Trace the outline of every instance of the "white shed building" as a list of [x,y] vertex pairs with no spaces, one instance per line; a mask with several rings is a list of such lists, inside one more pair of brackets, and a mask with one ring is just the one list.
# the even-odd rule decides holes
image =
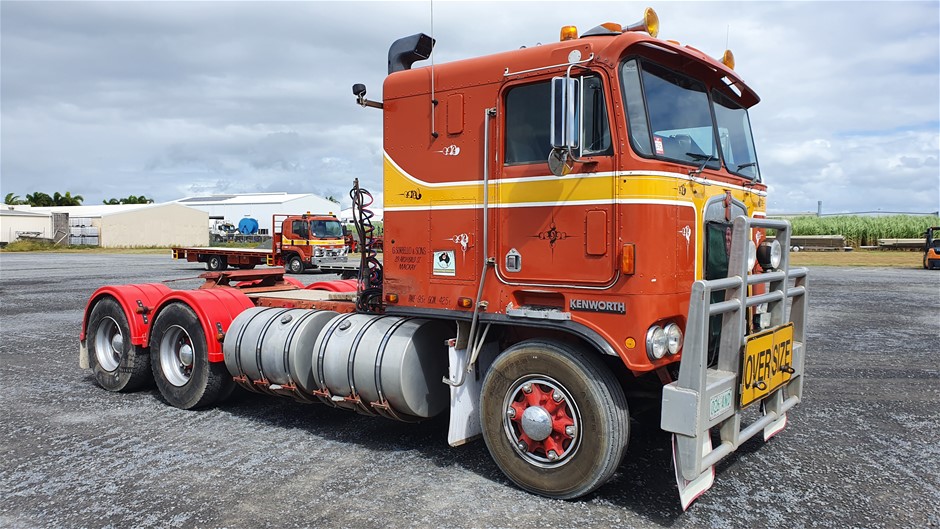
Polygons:
[[44,207],[13,206],[17,212],[39,214],[49,216],[53,213],[67,213],[70,234],[68,243],[95,245],[106,247],[157,247],[207,245],[209,241],[208,224],[208,213],[172,202],[157,204],[140,204]]
[[51,214],[17,210],[5,206],[0,209],[0,243],[8,243],[13,242],[22,237],[52,239],[53,235],[52,218]]
[[207,212],[211,219],[222,219],[237,226],[242,218],[249,217],[255,219],[263,233],[272,233],[272,217],[276,214],[302,214],[307,212],[325,214],[339,214],[342,206],[314,194],[294,194],[280,192],[270,193],[215,195],[198,196],[180,199],[174,202],[180,204]]

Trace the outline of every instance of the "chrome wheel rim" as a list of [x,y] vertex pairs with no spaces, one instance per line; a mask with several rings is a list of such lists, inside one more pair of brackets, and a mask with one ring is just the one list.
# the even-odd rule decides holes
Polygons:
[[503,403],[504,433],[518,455],[531,464],[543,468],[559,467],[570,461],[579,448],[581,438],[579,410],[569,391],[554,379],[541,375],[531,375],[519,379],[510,386]]
[[167,329],[163,336],[159,345],[159,351],[161,368],[166,380],[175,386],[180,387],[188,383],[191,377],[194,363],[194,350],[192,341],[186,330],[176,324]]
[[95,336],[95,354],[97,362],[102,369],[109,372],[115,371],[119,366],[124,352],[125,340],[119,325],[114,318],[107,316],[102,319],[97,328]]

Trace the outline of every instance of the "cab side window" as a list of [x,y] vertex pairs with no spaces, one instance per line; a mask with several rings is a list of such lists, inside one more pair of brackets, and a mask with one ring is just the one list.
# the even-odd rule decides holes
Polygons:
[[[505,161],[506,165],[541,163],[546,163],[551,149],[550,137],[551,117],[551,85],[548,80],[536,83],[514,87],[509,90],[506,97],[506,108]],[[581,108],[582,122],[580,154],[591,156],[612,154],[611,137],[603,84],[599,76],[581,77]]]
[[550,135],[550,118],[551,92],[550,83],[546,81],[512,88],[506,95],[506,135],[505,158],[506,164],[546,163],[551,150]]
[[303,220],[292,220],[291,230],[295,236],[299,238],[305,239],[309,238],[308,223]]

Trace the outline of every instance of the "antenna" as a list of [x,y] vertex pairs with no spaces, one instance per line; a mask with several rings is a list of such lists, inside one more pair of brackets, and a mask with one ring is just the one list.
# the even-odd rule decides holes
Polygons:
[[726,35],[726,44],[725,49],[730,49],[729,45],[730,37],[730,22],[727,26]]
[[[432,106],[431,110],[432,116],[432,129],[431,134],[433,138],[437,138],[439,135],[436,128],[436,109],[438,102],[435,96],[435,86],[434,61],[433,47],[430,54],[431,66],[430,72],[431,78],[431,102]],[[433,11],[433,0],[429,0],[430,10],[430,35],[433,43],[434,41],[434,26],[433,22],[434,18]]]

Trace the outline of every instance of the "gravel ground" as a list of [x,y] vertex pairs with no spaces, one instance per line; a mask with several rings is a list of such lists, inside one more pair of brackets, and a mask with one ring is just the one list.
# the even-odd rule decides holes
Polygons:
[[[507,527],[940,527],[940,273],[911,269],[819,268],[812,270],[807,378],[803,403],[790,414],[790,426],[767,445],[755,438],[719,466],[715,486],[685,513],[679,508],[666,435],[634,429],[627,458],[612,481],[594,494],[576,501],[552,501],[520,491],[503,477],[480,440],[456,449],[446,445],[446,418],[413,426],[275,398],[241,395],[215,409],[187,413],[165,405],[154,388],[133,394],[113,394],[97,388],[89,372],[79,369],[77,336],[85,301],[98,285],[189,278],[172,284],[179,289],[198,285],[199,267],[153,255],[10,254],[0,254],[0,458],[0,527],[13,527]],[[307,274],[305,283],[325,278]]]

